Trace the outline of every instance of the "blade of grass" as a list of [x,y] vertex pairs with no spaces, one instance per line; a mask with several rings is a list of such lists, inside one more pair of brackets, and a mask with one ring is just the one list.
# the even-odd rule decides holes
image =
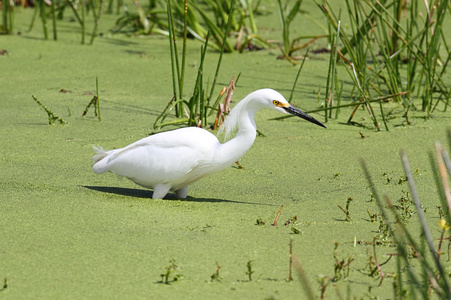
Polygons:
[[[423,230],[423,232],[426,237],[427,243],[437,269],[440,274],[441,280],[444,286],[444,292],[449,300],[451,297],[451,290],[446,279],[447,275],[444,270],[441,264],[439,259],[438,254],[433,243],[433,238],[427,224],[425,216],[416,189],[412,174],[410,170],[410,166],[406,154],[403,152],[401,152],[401,158],[403,163],[411,194],[416,206],[418,216]],[[440,146],[436,144],[437,152],[437,157],[439,164],[440,173],[443,175],[442,172],[443,160],[441,160],[440,150]],[[448,197],[447,195],[448,206],[451,207],[451,196],[449,193],[449,185],[448,187]],[[446,170],[445,172],[445,178],[446,176]],[[451,216],[451,209],[450,214]]]
[[56,0],[51,0],[51,5],[50,3],[52,16],[53,34],[53,38],[56,42],[57,38],[57,34],[56,17],[56,9],[55,11],[56,4]]
[[[384,222],[392,233],[394,233],[393,227],[385,211],[383,203],[376,188],[371,175],[364,159],[360,158],[360,163],[364,173],[365,178],[366,178],[370,188],[372,194],[376,200],[376,203],[381,213],[381,217],[383,218]],[[393,237],[395,241],[399,253],[399,257],[403,259],[403,261],[406,266],[410,280],[414,283],[420,283],[417,277],[414,273],[412,268],[409,263],[408,258],[407,250],[403,243],[399,239],[398,235],[394,234]],[[427,299],[427,292],[415,285],[414,287],[420,290],[424,299]],[[403,225],[401,221],[397,223],[402,231]]]
[[98,115],[99,122],[100,120],[101,122],[100,106],[99,88],[98,82],[98,78],[96,75],[96,99],[97,97],[96,105],[97,103],[96,107]]
[[[436,156],[439,168],[439,171],[441,178],[443,190],[449,211],[449,215],[451,216],[451,194],[447,173],[446,166],[444,158],[448,156],[446,152],[438,142],[435,144],[436,150]],[[449,162],[449,156],[448,158],[448,164]]]
[[[175,106],[176,117],[181,117],[183,113],[183,102],[178,102],[177,100],[178,98],[182,99],[182,95],[180,92],[180,72],[178,56],[174,25],[174,20],[172,10],[171,0],[168,0],[167,7],[168,20],[169,32],[169,38],[171,58],[172,81],[173,83],[173,95]],[[177,97],[177,85],[179,92],[179,97]]]
[[291,103],[293,96],[296,85],[301,72],[306,59],[308,57],[309,49],[308,49],[305,54],[302,62],[299,68],[296,76],[293,85],[288,102]]
[[218,61],[213,81],[209,95],[208,99],[212,98],[216,83],[217,78],[218,76],[221,63],[223,54],[225,49],[227,38],[227,37],[229,33],[232,19],[231,16],[233,15],[235,4],[235,0],[231,0],[229,12],[229,16],[226,28],[226,32],[224,34],[224,38],[222,44],[221,50]]

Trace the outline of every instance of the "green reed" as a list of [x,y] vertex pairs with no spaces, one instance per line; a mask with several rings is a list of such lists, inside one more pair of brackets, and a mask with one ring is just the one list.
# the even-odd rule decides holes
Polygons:
[[[440,196],[438,200],[440,205],[445,208],[443,213],[445,218],[439,223],[442,232],[437,249],[434,243],[434,239],[424,214],[406,154],[401,151],[401,158],[409,185],[412,197],[414,201],[422,233],[420,239],[414,237],[413,233],[407,229],[400,214],[387,196],[381,197],[373,181],[369,170],[364,160],[360,160],[366,178],[370,186],[371,191],[375,198],[381,212],[381,217],[388,228],[392,236],[397,248],[397,272],[395,277],[394,288],[395,295],[405,295],[407,288],[410,297],[414,298],[420,295],[420,298],[426,299],[430,299],[433,290],[439,299],[451,299],[451,283],[448,275],[445,270],[447,263],[440,260],[440,249],[442,242],[444,232],[449,229],[449,225],[451,221],[451,194],[447,172],[451,175],[451,164],[447,153],[437,142],[436,147],[436,154],[438,169],[433,164],[433,169],[435,169],[435,179]],[[420,265],[419,268],[412,268],[410,260],[410,249],[414,249]],[[403,283],[407,277],[411,283],[407,287]],[[388,216],[392,214],[393,220]],[[404,268],[407,272],[401,272]],[[447,136],[451,135],[449,130]]]
[[[351,32],[340,31],[337,36],[343,47],[338,50],[335,59],[341,61],[355,87],[351,95],[362,105],[366,108],[377,130],[381,130],[375,109],[371,104],[376,97],[391,95],[391,101],[401,103],[404,109],[403,114],[409,124],[408,114],[411,109],[421,109],[429,118],[431,113],[439,103],[444,103],[444,112],[449,104],[451,89],[444,84],[442,77],[451,56],[448,44],[444,36],[442,26],[444,18],[449,14],[448,1],[444,1],[435,6],[433,1],[429,1],[427,8],[426,20],[420,20],[420,9],[417,1],[407,3],[399,1],[346,0],[346,12],[349,19],[349,27]],[[340,20],[327,2],[322,5],[318,4],[331,28],[338,32]],[[379,111],[385,130],[389,129],[383,103],[379,102]],[[333,109],[328,100],[323,110]],[[329,71],[328,83],[335,81]],[[335,61],[331,59],[329,70],[333,69]],[[403,11],[408,11],[407,17],[403,17]],[[349,119],[350,123],[355,113],[355,109]],[[446,56],[442,57],[444,51]],[[330,35],[329,40],[334,36]]]
[[289,10],[288,5],[288,0],[285,5],[282,5],[282,1],[278,0],[277,2],[280,21],[282,28],[282,34],[283,46],[279,45],[280,50],[281,50],[284,57],[292,63],[294,64],[292,57],[292,55],[295,49],[293,45],[294,45],[294,40],[293,43],[290,39],[290,27],[291,23],[298,14],[303,0],[297,0]]
[[[184,22],[185,28],[183,47],[181,58],[182,63],[180,65],[180,60],[177,48],[177,36],[176,38],[174,15],[172,12],[172,3],[168,0],[167,10],[169,29],[169,40],[170,44],[173,92],[173,97],[165,109],[157,118],[154,124],[155,129],[168,125],[187,123],[188,126],[195,126],[204,127],[208,126],[207,116],[216,108],[210,105],[210,101],[213,96],[216,84],[217,77],[218,77],[223,55],[227,46],[227,39],[233,18],[229,18],[226,26],[226,30],[223,35],[222,45],[216,69],[210,91],[204,87],[204,72],[203,68],[211,31],[208,32],[204,45],[201,46],[200,57],[200,63],[193,91],[191,97],[187,101],[183,95],[184,74],[186,51],[185,51],[187,36],[186,32],[188,22]],[[174,108],[177,120],[168,122],[163,122],[166,118]],[[231,0],[229,11],[233,15],[235,0]],[[187,19],[190,8],[186,0],[186,4],[185,15]],[[185,116],[185,108],[187,112]]]
[[0,28],[0,33],[9,34],[13,33],[14,23],[14,4],[15,2],[6,1],[2,1],[2,25]]

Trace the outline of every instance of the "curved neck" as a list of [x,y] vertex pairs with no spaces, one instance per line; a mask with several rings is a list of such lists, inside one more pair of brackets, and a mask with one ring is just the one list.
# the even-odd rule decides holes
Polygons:
[[246,101],[245,105],[240,109],[238,117],[238,130],[234,138],[223,144],[221,144],[218,150],[218,156],[222,157],[221,161],[230,165],[237,161],[249,150],[256,138],[256,131],[257,129],[254,118],[256,113],[260,108],[252,103],[253,102]]

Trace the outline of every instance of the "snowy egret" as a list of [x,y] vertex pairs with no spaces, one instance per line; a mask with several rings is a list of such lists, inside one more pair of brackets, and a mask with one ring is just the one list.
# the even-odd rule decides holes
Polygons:
[[256,137],[256,126],[254,118],[257,111],[263,108],[268,108],[297,116],[325,128],[323,124],[312,117],[290,105],[282,95],[273,89],[260,89],[249,94],[234,107],[226,119],[222,128],[225,132],[226,138],[237,128],[235,137],[224,143],[220,143],[216,136],[204,129],[193,127],[183,128],[156,134],[142,139],[123,148],[109,151],[94,147],[97,154],[92,158],[94,162],[93,169],[94,173],[103,173],[109,171],[123,176],[144,187],[153,189],[153,199],[164,198],[169,191],[175,191],[177,198],[186,198],[189,185],[202,178],[224,169],[239,160],[251,147]]

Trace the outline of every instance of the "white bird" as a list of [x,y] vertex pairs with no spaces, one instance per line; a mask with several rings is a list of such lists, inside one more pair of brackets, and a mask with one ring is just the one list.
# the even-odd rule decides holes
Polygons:
[[267,108],[294,115],[326,128],[323,124],[312,117],[290,105],[284,97],[276,91],[271,89],[260,89],[249,94],[232,109],[222,127],[226,134],[226,139],[238,127],[235,137],[224,143],[220,143],[216,136],[204,129],[193,127],[188,127],[160,133],[144,138],[123,148],[109,151],[94,147],[97,154],[92,158],[94,162],[93,171],[100,174],[109,171],[123,176],[144,187],[153,189],[152,199],[163,199],[169,191],[175,191],[177,198],[186,198],[189,185],[202,178],[229,167],[241,158],[251,147],[256,137],[256,125],[254,119],[256,112],[263,108]]

